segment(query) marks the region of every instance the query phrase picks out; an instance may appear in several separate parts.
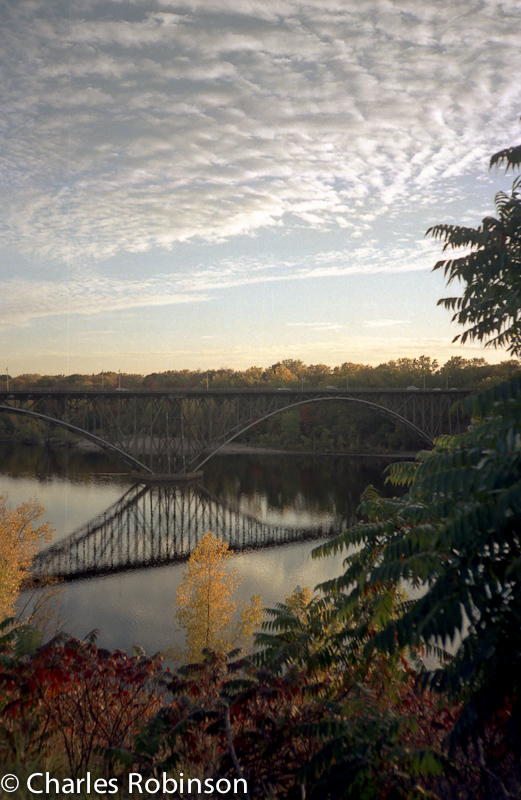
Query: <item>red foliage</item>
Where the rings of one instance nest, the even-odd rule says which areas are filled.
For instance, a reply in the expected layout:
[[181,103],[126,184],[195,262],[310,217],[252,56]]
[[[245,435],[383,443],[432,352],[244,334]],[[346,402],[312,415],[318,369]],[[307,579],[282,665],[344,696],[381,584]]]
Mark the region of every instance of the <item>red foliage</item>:
[[130,657],[122,651],[111,652],[97,648],[95,644],[70,638],[64,640],[57,638],[39,650],[31,657],[8,660],[0,666],[0,719],[5,732],[3,761],[16,758],[24,761],[58,746],[66,758],[72,778],[92,765],[100,748],[108,757],[114,750],[130,747],[137,732],[147,719],[159,709],[162,697],[156,685],[162,671],[160,658]]
[[[69,639],[57,639],[30,656],[17,658],[4,652],[0,667],[0,762],[28,762],[41,754],[60,753],[71,777],[81,776],[93,769],[116,775],[115,756],[126,753],[128,767],[143,774],[190,768],[190,774],[200,778],[246,778],[250,800],[302,798],[303,790],[309,800],[355,797],[388,800],[398,798],[442,797],[446,800],[472,796],[474,800],[501,797],[495,792],[503,779],[509,787],[516,786],[516,769],[505,734],[512,717],[509,702],[499,712],[485,739],[467,753],[446,754],[444,744],[460,713],[459,706],[446,703],[432,693],[415,691],[415,674],[404,659],[399,668],[383,655],[375,655],[365,673],[357,666],[338,671],[326,670],[317,678],[294,666],[279,674],[267,667],[257,668],[245,661],[228,664],[225,657],[210,653],[204,663],[183,668],[176,676],[162,671],[160,659],[101,650],[92,643]],[[447,776],[435,774],[441,764],[449,765]]]

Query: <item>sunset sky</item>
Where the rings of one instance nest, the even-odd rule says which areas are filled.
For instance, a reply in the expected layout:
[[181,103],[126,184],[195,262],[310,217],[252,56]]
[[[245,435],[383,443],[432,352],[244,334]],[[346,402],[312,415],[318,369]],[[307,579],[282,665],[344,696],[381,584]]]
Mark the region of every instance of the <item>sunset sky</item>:
[[521,3],[516,0],[72,0],[0,0],[0,175],[0,314],[2,373],[147,372],[169,369],[266,366],[288,357],[333,365],[349,361],[375,364],[403,356],[431,355],[442,362],[452,355],[502,360],[506,353],[450,344],[458,330],[436,300],[447,293],[442,274],[430,272],[441,253],[440,244],[425,238],[426,228],[441,221],[474,225],[494,210],[494,192],[511,187],[512,175],[487,167],[491,153],[521,141]]

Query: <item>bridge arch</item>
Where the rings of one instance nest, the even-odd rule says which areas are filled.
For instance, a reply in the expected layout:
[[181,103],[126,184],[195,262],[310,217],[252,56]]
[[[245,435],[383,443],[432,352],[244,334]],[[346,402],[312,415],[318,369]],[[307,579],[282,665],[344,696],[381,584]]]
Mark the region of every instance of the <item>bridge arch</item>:
[[312,403],[333,401],[340,402],[348,402],[368,408],[398,424],[409,429],[417,435],[420,440],[424,442],[426,446],[432,447],[434,443],[431,437],[414,424],[396,412],[372,402],[352,397],[332,396],[324,396],[315,398],[308,398],[304,400],[300,400],[283,407],[270,412],[262,416],[247,424],[238,431],[235,432],[221,443],[194,466],[192,467],[194,471],[198,470],[214,456],[221,449],[246,431],[263,421],[275,415],[300,406]]
[[81,438],[91,441],[104,450],[120,458],[132,468],[154,474],[152,469],[120,448],[101,438],[79,427],[61,420],[53,418],[41,413],[25,409],[8,406],[0,404],[0,413],[5,412],[11,414],[18,414],[28,416],[32,418],[46,422],[54,426],[71,432],[77,435]]

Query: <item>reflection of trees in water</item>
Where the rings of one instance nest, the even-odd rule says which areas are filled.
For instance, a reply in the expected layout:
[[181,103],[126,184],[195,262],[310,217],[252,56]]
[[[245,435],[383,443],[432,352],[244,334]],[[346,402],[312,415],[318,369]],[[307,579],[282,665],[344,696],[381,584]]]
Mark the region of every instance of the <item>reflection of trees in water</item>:
[[203,532],[209,530],[226,540],[234,551],[275,546],[331,536],[341,528],[341,520],[333,527],[324,528],[319,526],[294,527],[270,524],[245,514],[236,506],[224,504],[201,487],[158,486],[142,487],[135,484],[115,504],[64,539],[41,552],[36,556],[33,566],[33,580],[40,581],[52,576],[70,581],[101,575],[185,561],[197,545]]
[[371,484],[383,489],[383,471],[389,460],[376,458],[364,459],[337,457],[277,455],[239,455],[235,456],[216,456],[204,466],[204,484],[212,494],[231,504],[240,502],[243,497],[252,501],[259,495],[265,497],[267,507],[283,510],[287,508],[303,507],[311,514],[331,514],[349,517],[355,513],[361,494],[366,486]]
[[124,476],[128,471],[127,467],[120,461],[99,450],[90,451],[73,447],[49,447],[29,445],[21,443],[1,442],[0,447],[0,452],[2,464],[12,477],[31,476],[46,480],[51,476],[65,476],[69,479],[75,478],[92,479],[92,475],[107,473],[120,473]]

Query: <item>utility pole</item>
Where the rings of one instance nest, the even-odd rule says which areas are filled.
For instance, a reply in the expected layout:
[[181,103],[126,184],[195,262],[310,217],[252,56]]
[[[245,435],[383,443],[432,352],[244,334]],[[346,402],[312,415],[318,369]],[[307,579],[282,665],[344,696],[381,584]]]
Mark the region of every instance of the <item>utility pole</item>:
[[9,380],[8,367],[6,367],[6,390],[8,393],[9,389]]

